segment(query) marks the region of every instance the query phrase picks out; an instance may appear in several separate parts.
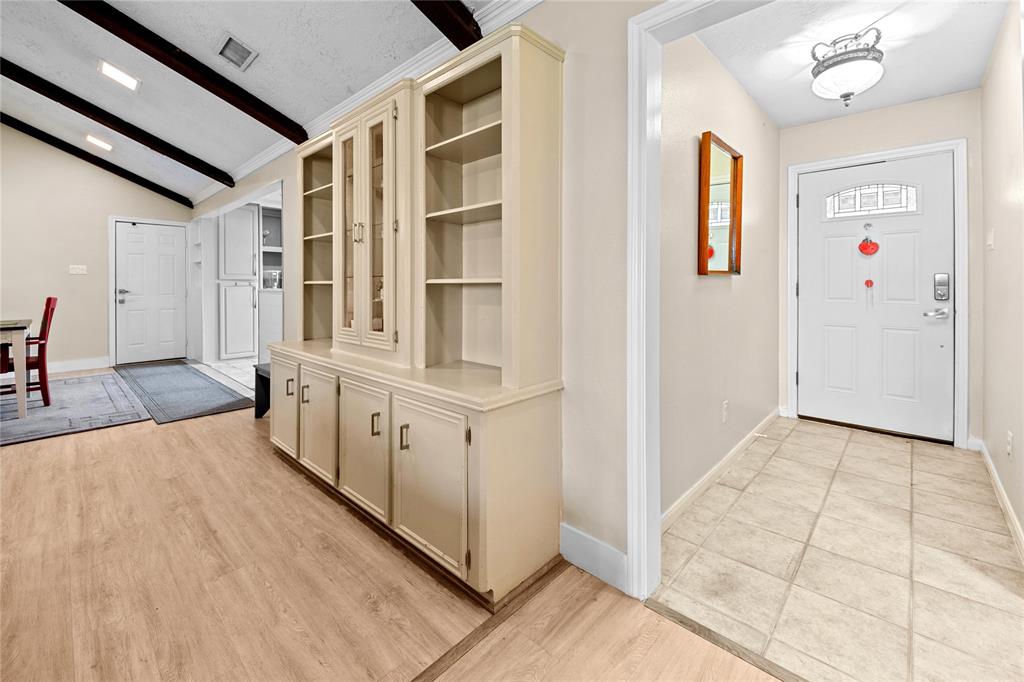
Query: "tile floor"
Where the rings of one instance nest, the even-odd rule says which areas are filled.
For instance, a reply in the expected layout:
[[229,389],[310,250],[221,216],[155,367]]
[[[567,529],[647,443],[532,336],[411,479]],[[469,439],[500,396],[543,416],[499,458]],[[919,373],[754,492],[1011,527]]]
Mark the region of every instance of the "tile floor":
[[188,361],[193,367],[242,395],[251,399],[254,398],[255,381],[254,364],[256,364],[256,357],[224,361],[217,361],[204,364],[192,361]]
[[1024,680],[1024,567],[999,505],[985,464],[979,454],[934,444],[802,420],[778,418],[703,495],[694,501],[662,536],[663,583],[652,599],[808,680]]

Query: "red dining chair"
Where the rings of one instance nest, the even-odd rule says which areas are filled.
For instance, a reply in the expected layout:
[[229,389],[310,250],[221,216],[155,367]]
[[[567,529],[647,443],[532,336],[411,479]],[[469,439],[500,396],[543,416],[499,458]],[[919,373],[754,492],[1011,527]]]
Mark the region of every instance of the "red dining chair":
[[[27,382],[27,392],[41,391],[44,406],[49,406],[51,402],[48,383],[48,376],[46,356],[47,352],[47,343],[58,298],[50,296],[46,299],[38,336],[34,337],[30,336],[26,339],[26,369],[29,375],[33,369],[37,372],[37,382]],[[0,354],[0,373],[7,373],[13,371],[13,363],[9,355],[9,346],[3,345]],[[0,396],[15,393],[15,385],[0,386]],[[34,345],[37,349],[34,357],[30,351]]]

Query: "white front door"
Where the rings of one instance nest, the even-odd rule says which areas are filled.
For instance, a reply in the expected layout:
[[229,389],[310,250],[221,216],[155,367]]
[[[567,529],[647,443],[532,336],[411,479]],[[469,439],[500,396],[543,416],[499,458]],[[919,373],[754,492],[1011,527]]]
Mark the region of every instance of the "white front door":
[[901,433],[952,441],[954,431],[954,193],[952,152],[922,156],[799,175],[798,244],[798,414]]
[[186,352],[185,227],[117,221],[115,225],[115,303],[116,363],[122,364],[185,357]]

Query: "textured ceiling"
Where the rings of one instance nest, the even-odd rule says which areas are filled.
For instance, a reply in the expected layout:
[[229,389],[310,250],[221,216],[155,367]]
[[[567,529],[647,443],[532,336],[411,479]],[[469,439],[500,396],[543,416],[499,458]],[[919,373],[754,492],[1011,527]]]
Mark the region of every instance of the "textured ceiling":
[[[175,2],[111,2],[115,7],[299,123],[305,125],[444,36],[407,0],[299,2],[253,1]],[[0,3],[0,51],[3,57],[229,173],[283,138],[276,133],[55,1],[6,0]],[[0,87],[0,104],[4,112],[187,196],[195,196],[211,184],[209,179],[4,78]],[[228,31],[260,54],[244,73],[220,57],[215,51]],[[100,60],[108,61],[142,82],[134,93],[98,73]],[[114,144],[114,151],[105,154],[83,140],[89,132]],[[466,2],[475,12],[486,4],[484,0]]]
[[[980,86],[994,40],[1007,7],[1005,0],[928,0],[875,2],[855,0],[778,0],[698,32],[698,37],[780,127],[787,127],[861,111],[900,104]],[[811,92],[811,50],[816,42],[828,42],[842,34],[853,33],[873,24],[881,30],[885,73],[880,83],[854,99],[848,110],[840,102],[820,99]]]

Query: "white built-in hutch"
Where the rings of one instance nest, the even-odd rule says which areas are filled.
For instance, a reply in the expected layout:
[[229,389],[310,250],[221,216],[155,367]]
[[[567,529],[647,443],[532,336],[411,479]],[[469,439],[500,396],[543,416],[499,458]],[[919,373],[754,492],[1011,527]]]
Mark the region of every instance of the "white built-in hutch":
[[492,34],[417,81],[403,80],[337,122],[329,132],[300,147],[298,167],[302,220],[302,340],[271,344],[272,384],[271,441],[324,482],[494,604],[559,556],[561,437],[561,354],[560,235],[562,51],[526,28],[514,24]]

